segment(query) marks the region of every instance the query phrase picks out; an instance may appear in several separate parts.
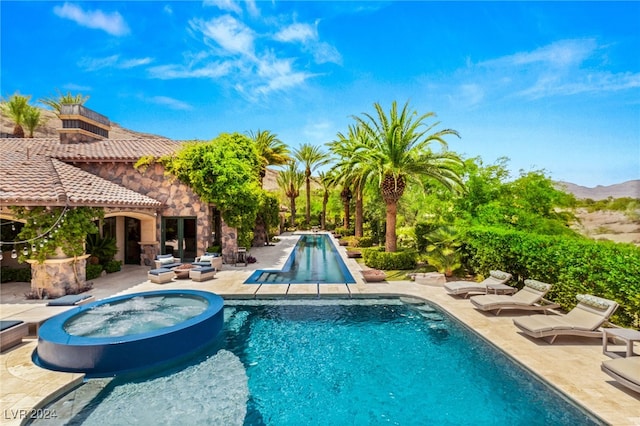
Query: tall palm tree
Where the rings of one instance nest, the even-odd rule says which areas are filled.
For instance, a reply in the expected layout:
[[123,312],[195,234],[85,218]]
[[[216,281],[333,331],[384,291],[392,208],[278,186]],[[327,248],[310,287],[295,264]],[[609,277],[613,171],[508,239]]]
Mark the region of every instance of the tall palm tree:
[[35,129],[43,123],[40,110],[36,107],[28,105],[24,113],[23,122],[29,133],[27,138],[33,138]]
[[[338,133],[338,140],[331,143],[330,145],[332,152],[340,158],[336,168],[339,178],[344,182],[349,182],[349,186],[353,188],[355,192],[355,237],[363,237],[363,220],[364,222],[363,195],[365,186],[373,170],[369,165],[354,160],[353,153],[359,145],[367,145],[371,143],[369,135],[364,132],[362,128],[358,126],[350,125],[347,134]],[[345,208],[348,200],[344,198]],[[348,193],[347,198],[354,194]]]
[[288,147],[285,143],[278,139],[277,135],[268,131],[262,131],[258,129],[257,132],[250,131],[248,135],[252,139],[256,146],[260,162],[260,181],[261,187],[266,173],[267,167],[271,165],[277,166],[284,165],[290,160]]
[[77,104],[84,105],[88,101],[89,97],[88,95],[85,96],[79,93],[72,96],[71,91],[64,94],[57,89],[56,89],[58,96],[56,97],[43,98],[39,100],[39,102],[48,106],[53,109],[56,116],[60,117],[61,107],[63,105],[72,105]]
[[295,227],[296,205],[296,199],[299,195],[301,187],[305,179],[304,174],[297,169],[297,163],[294,161],[290,161],[285,169],[278,174],[277,179],[278,186],[283,190],[290,202],[291,218],[291,227]]
[[336,185],[336,179],[335,175],[331,172],[324,172],[320,171],[318,181],[323,191],[322,212],[321,217],[321,221],[320,225],[322,230],[326,229],[326,214],[327,206],[331,189]]
[[[386,223],[385,250],[394,253],[397,249],[396,224],[398,202],[404,193],[407,184],[413,181],[417,182],[424,177],[433,179],[452,191],[462,188],[461,173],[464,165],[457,155],[447,150],[446,136],[460,136],[453,129],[434,130],[440,123],[427,124],[427,120],[436,116],[433,112],[420,115],[415,111],[411,110],[408,103],[399,111],[394,100],[388,115],[378,103],[373,104],[377,114],[373,116],[366,113],[361,117],[354,117],[358,125],[367,136],[366,141],[355,144],[351,160],[369,169],[375,175],[386,209]],[[434,153],[430,146],[434,142],[440,143],[442,150]]]
[[305,219],[307,228],[310,224],[310,208],[311,204],[310,199],[311,174],[319,167],[326,164],[330,161],[326,153],[318,146],[305,143],[295,150],[294,151],[294,157],[304,165],[304,173],[306,181],[306,215]]
[[13,136],[19,138],[24,138],[25,134],[22,125],[24,122],[24,116],[29,104],[30,96],[23,96],[16,92],[8,101],[2,101],[0,104],[1,111],[11,119],[15,124],[13,132]]

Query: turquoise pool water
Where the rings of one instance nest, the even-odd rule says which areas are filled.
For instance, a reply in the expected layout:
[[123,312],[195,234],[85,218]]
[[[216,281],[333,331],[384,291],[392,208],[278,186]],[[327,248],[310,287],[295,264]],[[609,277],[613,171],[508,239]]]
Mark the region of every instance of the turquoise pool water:
[[306,234],[301,236],[284,266],[282,270],[257,270],[244,282],[250,284],[273,284],[306,283],[328,284],[333,283],[355,283],[354,279],[338,252],[336,247],[328,234]]
[[138,377],[93,380],[51,406],[67,424],[104,425],[141,424],[290,425],[591,425],[599,423],[460,324],[428,304],[410,305],[395,299],[362,301],[276,301],[226,302],[225,327],[218,341],[205,352],[179,366]]

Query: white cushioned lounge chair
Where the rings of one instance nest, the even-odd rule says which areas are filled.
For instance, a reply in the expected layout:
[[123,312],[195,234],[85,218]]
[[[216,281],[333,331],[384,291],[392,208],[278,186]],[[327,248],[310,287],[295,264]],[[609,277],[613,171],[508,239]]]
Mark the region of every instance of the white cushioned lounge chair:
[[636,392],[640,393],[640,356],[634,356],[626,358],[620,358],[604,361],[601,365],[602,371],[609,375],[622,385]]
[[496,270],[490,272],[489,276],[481,282],[463,281],[457,281],[449,282],[444,285],[444,289],[450,294],[455,295],[463,295],[466,297],[472,293],[480,293],[487,294],[487,285],[505,284],[507,282],[512,278],[512,275],[502,271]]
[[602,338],[602,331],[600,327],[605,323],[617,308],[618,304],[614,301],[590,295],[577,295],[578,305],[565,315],[533,315],[514,319],[514,324],[523,332],[531,337],[538,338],[551,337],[550,343],[552,344],[558,336],[565,335]]
[[559,308],[559,305],[546,300],[544,297],[553,285],[530,279],[526,279],[524,287],[513,295],[499,295],[491,294],[474,296],[470,298],[471,303],[478,309],[484,311],[489,311],[496,310],[496,315],[500,314],[501,310],[506,309],[529,310],[541,310],[545,312],[549,309]]

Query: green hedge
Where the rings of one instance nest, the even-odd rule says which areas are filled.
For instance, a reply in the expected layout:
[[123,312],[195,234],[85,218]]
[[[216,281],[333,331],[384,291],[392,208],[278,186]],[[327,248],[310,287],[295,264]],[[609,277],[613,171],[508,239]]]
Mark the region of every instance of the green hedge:
[[363,259],[366,265],[372,268],[386,270],[407,270],[415,268],[417,259],[417,252],[408,250],[389,253],[382,251],[384,248],[367,248],[362,250]]
[[623,244],[606,241],[596,241],[584,238],[573,238],[539,235],[493,228],[473,228],[467,231],[463,239],[465,243],[463,248],[468,264],[474,272],[486,275],[491,269],[499,269],[513,274],[520,281],[531,278],[550,283],[554,286],[546,297],[560,304],[566,311],[572,309],[577,303],[575,298],[576,294],[591,294],[616,301],[621,305],[612,318],[612,322],[622,325],[638,327],[640,308],[640,248],[630,244]]
[[86,279],[89,280],[98,278],[101,274],[103,269],[102,265],[96,264],[87,264],[86,269]]
[[0,273],[0,282],[9,282],[13,281],[18,282],[31,282],[31,267],[23,268],[18,268],[2,267]]

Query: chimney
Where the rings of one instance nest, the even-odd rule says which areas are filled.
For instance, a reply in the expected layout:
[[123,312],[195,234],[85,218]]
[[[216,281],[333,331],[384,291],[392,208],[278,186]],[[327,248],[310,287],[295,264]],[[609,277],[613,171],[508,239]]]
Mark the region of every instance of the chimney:
[[62,120],[62,128],[58,129],[61,143],[78,143],[91,142],[109,138],[110,122],[108,118],[89,109],[80,104],[66,104],[61,106],[59,118]]

